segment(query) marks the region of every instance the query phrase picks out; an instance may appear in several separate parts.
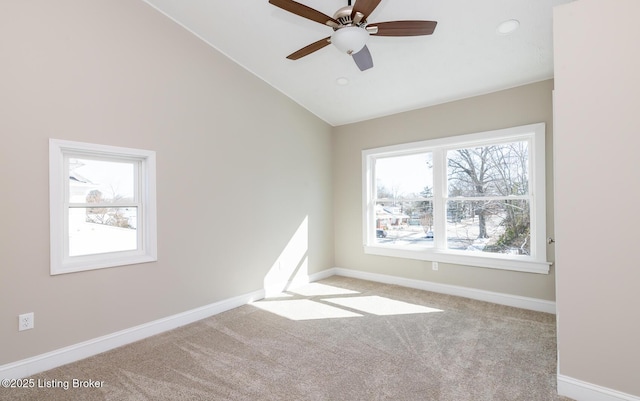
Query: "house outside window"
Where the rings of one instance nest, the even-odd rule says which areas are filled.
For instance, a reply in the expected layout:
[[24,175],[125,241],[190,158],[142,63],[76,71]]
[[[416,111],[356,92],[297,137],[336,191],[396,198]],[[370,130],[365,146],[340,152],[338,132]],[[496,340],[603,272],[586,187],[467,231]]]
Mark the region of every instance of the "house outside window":
[[155,153],[151,151],[50,139],[50,180],[51,274],[57,274],[154,261],[156,260],[155,157]]
[[545,148],[545,125],[542,123],[493,131],[365,150],[363,154],[363,227],[365,253],[485,267],[542,273],[548,273],[550,264],[546,261]]

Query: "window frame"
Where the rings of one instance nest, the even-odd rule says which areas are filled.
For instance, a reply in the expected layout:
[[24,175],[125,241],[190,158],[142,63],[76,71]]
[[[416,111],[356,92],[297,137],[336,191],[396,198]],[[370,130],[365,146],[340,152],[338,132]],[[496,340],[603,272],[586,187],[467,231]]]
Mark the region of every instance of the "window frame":
[[[548,274],[551,263],[546,260],[546,219],[545,122],[527,125],[416,142],[362,150],[362,172],[363,246],[365,254],[405,258],[470,266]],[[509,142],[510,141],[529,141],[529,189],[531,219],[530,224],[531,255],[513,255],[494,253],[476,253],[446,249],[446,237],[437,234],[446,231],[447,174],[446,151],[451,150]],[[378,158],[413,154],[433,151],[433,189],[434,247],[418,249],[400,245],[376,243],[375,232],[375,195],[376,189],[375,162]]]
[[[156,181],[156,156],[154,151],[63,140],[50,138],[49,143],[50,242],[50,274],[54,275],[105,268],[157,261]],[[69,256],[69,209],[90,205],[94,207],[101,205],[79,202],[71,202],[69,198],[69,187],[68,160],[75,157],[104,161],[131,163],[134,167],[134,200],[114,204],[119,207],[136,206],[136,249],[73,256]]]

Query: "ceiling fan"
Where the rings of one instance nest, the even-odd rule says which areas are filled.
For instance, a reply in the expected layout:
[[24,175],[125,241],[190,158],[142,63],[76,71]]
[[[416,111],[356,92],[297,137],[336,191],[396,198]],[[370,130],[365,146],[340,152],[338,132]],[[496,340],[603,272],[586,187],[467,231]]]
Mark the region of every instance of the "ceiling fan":
[[373,67],[372,57],[366,45],[366,41],[370,35],[379,36],[413,36],[430,35],[434,32],[437,22],[433,21],[409,20],[374,23],[369,24],[367,18],[379,4],[382,0],[357,0],[353,6],[349,0],[348,5],[337,10],[332,17],[293,0],[268,0],[271,4],[297,15],[333,28],[334,31],[332,35],[310,44],[287,56],[287,59],[296,60],[323,48],[330,44],[334,44],[339,50],[352,56],[359,69],[363,71]]

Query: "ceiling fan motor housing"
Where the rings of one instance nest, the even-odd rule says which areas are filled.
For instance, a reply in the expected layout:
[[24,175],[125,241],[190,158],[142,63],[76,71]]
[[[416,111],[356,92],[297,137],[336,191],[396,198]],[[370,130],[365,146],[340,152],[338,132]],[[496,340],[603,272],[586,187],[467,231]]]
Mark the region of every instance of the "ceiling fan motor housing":
[[[358,26],[366,26],[366,20],[363,15],[360,17],[359,21],[355,21],[352,19],[352,15],[353,7],[351,6],[346,6],[341,8],[335,12],[333,18],[339,22],[343,26],[347,26],[351,25]],[[333,28],[336,29],[341,29],[339,28]]]

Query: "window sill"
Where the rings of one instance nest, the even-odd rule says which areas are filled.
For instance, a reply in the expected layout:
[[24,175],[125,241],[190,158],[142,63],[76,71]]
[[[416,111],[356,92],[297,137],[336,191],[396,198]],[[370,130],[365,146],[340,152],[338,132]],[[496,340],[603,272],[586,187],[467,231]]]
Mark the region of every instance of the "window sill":
[[52,263],[50,273],[51,275],[55,275],[99,269],[122,266],[146,263],[158,261],[155,254],[142,253],[134,251],[129,253],[123,253],[123,255],[113,254],[104,254],[75,257],[71,260],[68,260],[59,265]]
[[445,251],[429,249],[411,249],[395,247],[373,246],[364,245],[364,250],[365,254],[412,259],[454,264],[497,269],[542,274],[549,274],[551,262],[544,261],[540,261],[505,255],[495,255],[487,256],[486,254],[470,255],[467,253],[461,253],[453,251]]

